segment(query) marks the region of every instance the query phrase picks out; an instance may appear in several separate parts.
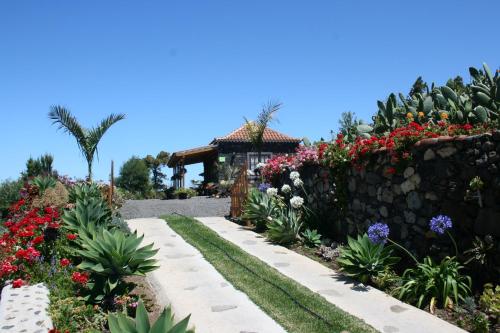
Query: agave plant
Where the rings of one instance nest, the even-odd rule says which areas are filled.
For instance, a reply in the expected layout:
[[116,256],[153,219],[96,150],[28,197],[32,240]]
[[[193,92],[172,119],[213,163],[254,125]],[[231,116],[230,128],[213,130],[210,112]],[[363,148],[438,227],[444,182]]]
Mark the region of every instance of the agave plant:
[[99,229],[91,238],[85,235],[79,235],[81,249],[76,250],[77,254],[81,257],[82,261],[78,266],[79,269],[85,270],[91,273],[92,281],[89,285],[92,291],[89,298],[99,301],[104,298],[108,298],[121,290],[125,290],[126,284],[122,279],[127,276],[134,275],[144,276],[147,273],[156,269],[156,260],[151,258],[157,253],[158,249],[153,249],[153,243],[139,248],[144,236],[138,237],[136,232],[128,235],[121,231],[116,229],[111,231],[104,229]]
[[399,258],[391,256],[392,252],[392,246],[386,246],[382,243],[373,243],[369,238],[367,234],[362,235],[358,235],[356,240],[348,236],[348,245],[343,248],[337,261],[340,266],[342,271],[347,275],[356,279],[363,283],[367,283],[372,278],[383,272],[388,267],[393,265],[399,261]]
[[56,186],[56,180],[53,178],[49,176],[36,176],[31,182],[32,184],[38,187],[40,195],[41,194],[43,194],[48,188],[52,188]]
[[379,109],[377,115],[373,117],[374,122],[375,126],[377,132],[382,132],[391,131],[397,127],[398,123],[398,118],[401,117],[402,113],[400,106],[398,104],[395,94],[391,93],[386,102],[378,101],[377,103]]
[[281,209],[278,217],[274,217],[269,220],[267,224],[268,228],[268,236],[270,240],[276,243],[285,245],[295,243],[299,237],[300,231],[303,224],[300,214],[293,209]]
[[112,114],[107,117],[97,126],[90,129],[84,128],[70,112],[70,111],[61,106],[53,106],[49,113],[49,117],[53,122],[53,124],[58,124],[59,128],[72,135],[76,140],[79,148],[87,161],[88,171],[88,178],[90,182],[92,179],[92,168],[94,157],[97,153],[98,144],[108,129],[117,122],[125,118],[125,114]]
[[112,212],[106,203],[101,199],[90,197],[90,198],[78,200],[75,205],[74,209],[65,212],[62,218],[64,223],[62,226],[72,232],[76,232],[83,235],[90,237],[99,229],[103,227],[107,227],[112,221]]
[[174,325],[174,317],[170,307],[165,308],[159,317],[153,325],[150,324],[147,312],[142,302],[140,300],[136,310],[136,315],[135,320],[121,313],[113,314],[109,314],[108,318],[109,328],[111,333],[185,333],[189,332],[194,333],[192,330],[188,331],[187,328],[189,321],[190,315],[185,318],[178,323]]
[[101,199],[103,198],[102,193],[100,189],[97,184],[93,183],[80,183],[82,184],[77,184],[70,189],[69,194],[69,203],[75,203],[78,201],[82,201],[87,200],[91,198]]
[[311,247],[317,247],[321,245],[321,235],[315,230],[306,229],[302,234],[303,242],[306,246]]
[[273,198],[257,190],[253,189],[249,194],[246,202],[245,203],[244,210],[242,218],[251,222],[255,225],[257,231],[262,231],[266,229],[266,225],[269,217],[272,218],[277,217],[279,213],[279,209],[275,202],[274,202]]

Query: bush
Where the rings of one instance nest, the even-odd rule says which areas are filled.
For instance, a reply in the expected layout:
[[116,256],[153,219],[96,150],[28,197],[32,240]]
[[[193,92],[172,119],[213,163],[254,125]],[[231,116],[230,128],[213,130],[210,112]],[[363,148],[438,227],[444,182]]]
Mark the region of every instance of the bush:
[[13,181],[9,180],[6,180],[0,183],[0,217],[6,216],[8,212],[10,205],[20,199],[20,192],[23,187],[23,183],[22,180],[17,180]]
[[82,183],[74,185],[70,190],[69,193],[69,203],[75,203],[79,200],[87,200],[93,198],[104,200],[101,189],[99,187],[96,183]]
[[31,182],[31,184],[36,186],[38,189],[40,195],[42,195],[47,189],[52,188],[56,186],[56,179],[52,177],[48,176],[38,176],[34,178],[33,178]]
[[133,157],[126,161],[123,165],[120,170],[119,177],[116,182],[117,186],[122,188],[130,192],[135,193],[141,194],[142,196],[146,196],[150,192],[151,188],[149,177],[149,170],[144,160],[137,157]]
[[483,294],[481,295],[479,303],[482,310],[489,314],[493,315],[500,316],[500,285],[498,285],[494,288],[492,284],[485,284]]
[[83,199],[78,201],[73,209],[65,212],[62,218],[65,228],[72,232],[77,233],[91,237],[99,228],[106,227],[109,225],[112,219],[112,213],[108,206],[103,200],[91,197],[88,199]]
[[68,201],[68,192],[63,184],[59,182],[56,182],[55,186],[47,189],[37,197],[32,200],[31,207],[35,208],[40,208],[52,206],[61,209],[67,205]]
[[197,193],[195,190],[188,188],[179,188],[174,191],[174,195],[178,198],[189,198],[193,197],[197,195]]
[[417,267],[408,269],[402,275],[403,285],[397,288],[396,291],[399,298],[406,302],[410,302],[420,308],[430,304],[432,309],[436,305],[448,306],[452,300],[456,304],[470,294],[471,281],[470,277],[461,275],[459,271],[463,268],[455,258],[446,257],[438,264],[434,263],[430,257],[426,257],[423,262],[418,264]]
[[368,282],[381,273],[388,267],[393,265],[399,261],[400,258],[391,256],[392,252],[392,247],[386,246],[382,243],[378,244],[373,243],[366,233],[362,236],[358,235],[356,240],[348,236],[348,244],[343,248],[337,261],[342,270],[346,275],[354,278],[363,283],[367,283]]

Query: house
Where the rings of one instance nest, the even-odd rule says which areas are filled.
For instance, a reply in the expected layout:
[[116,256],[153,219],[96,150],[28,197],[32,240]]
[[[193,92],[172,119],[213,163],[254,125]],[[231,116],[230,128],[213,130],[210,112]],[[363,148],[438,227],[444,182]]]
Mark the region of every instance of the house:
[[[186,150],[174,152],[171,156],[167,165],[173,169],[174,188],[184,187],[184,182],[185,166],[198,163],[203,163],[204,169],[203,175],[205,184],[210,183],[218,184],[220,180],[225,179],[228,167],[232,169],[238,168],[247,163],[249,170],[254,170],[259,162],[258,159],[258,154],[251,143],[246,125],[242,125],[241,127],[224,136],[213,139],[208,145]],[[294,153],[302,139],[295,138],[276,131],[270,128],[266,128],[263,137],[263,143],[261,155],[261,162],[265,162],[274,155],[279,154],[283,154]]]

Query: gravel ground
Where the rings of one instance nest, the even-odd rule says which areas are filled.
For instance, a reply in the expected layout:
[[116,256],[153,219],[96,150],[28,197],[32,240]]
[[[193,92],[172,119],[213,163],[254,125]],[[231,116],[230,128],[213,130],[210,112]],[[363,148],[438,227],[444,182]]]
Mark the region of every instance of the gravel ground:
[[177,213],[188,216],[195,217],[207,217],[224,216],[229,214],[230,206],[230,198],[193,197],[189,199],[181,200],[174,199],[170,200],[160,200],[156,199],[146,200],[127,200],[120,210],[121,215],[125,219],[156,217],[167,214]]

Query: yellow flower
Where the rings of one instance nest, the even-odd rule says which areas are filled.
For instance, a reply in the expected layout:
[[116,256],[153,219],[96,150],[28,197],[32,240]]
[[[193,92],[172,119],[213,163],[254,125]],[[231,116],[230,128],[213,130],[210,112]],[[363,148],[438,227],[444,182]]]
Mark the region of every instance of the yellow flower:
[[406,116],[407,116],[408,119],[413,119],[414,116],[413,115],[411,112],[408,112]]
[[446,119],[444,120],[448,119],[448,114],[444,112],[443,111],[440,115],[441,119]]
[[424,117],[424,113],[423,112],[419,112],[418,115],[420,117]]

